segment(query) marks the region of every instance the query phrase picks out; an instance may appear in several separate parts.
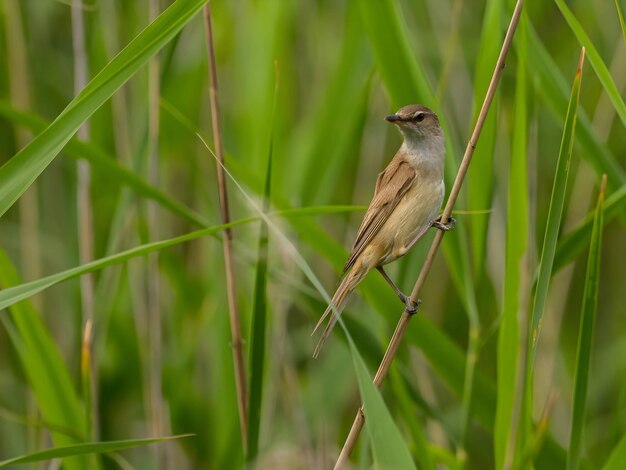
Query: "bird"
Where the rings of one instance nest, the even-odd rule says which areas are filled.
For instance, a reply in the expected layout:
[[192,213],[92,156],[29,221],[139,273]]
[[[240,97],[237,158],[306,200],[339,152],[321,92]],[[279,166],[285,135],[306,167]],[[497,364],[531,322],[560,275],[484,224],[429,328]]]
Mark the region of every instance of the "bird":
[[403,137],[403,142],[389,164],[377,177],[374,194],[358,230],[349,256],[342,273],[343,279],[313,331],[312,336],[330,314],[328,321],[312,357],[317,357],[346,304],[348,298],[370,270],[377,269],[405,305],[406,313],[415,314],[421,301],[414,302],[397,287],[385,271],[383,266],[405,255],[424,235],[431,226],[446,231],[453,229],[456,222],[451,216],[444,224],[438,216],[445,195],[444,174],[445,145],[444,134],[436,114],[426,106],[414,104],[402,107],[394,114],[385,117],[386,121],[396,125]]

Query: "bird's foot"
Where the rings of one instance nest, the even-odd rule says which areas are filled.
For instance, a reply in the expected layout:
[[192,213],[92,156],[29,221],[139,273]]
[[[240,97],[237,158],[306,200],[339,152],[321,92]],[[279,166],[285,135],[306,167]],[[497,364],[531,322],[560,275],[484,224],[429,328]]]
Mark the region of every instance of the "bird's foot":
[[418,310],[422,300],[418,299],[416,303],[412,301],[411,298],[401,293],[398,295],[401,301],[405,304],[405,308],[406,312],[410,315],[414,315]]
[[432,226],[438,229],[446,232],[451,230],[455,228],[456,223],[456,219],[452,217],[449,217],[446,224],[441,223],[441,216],[439,216],[434,222],[433,220]]

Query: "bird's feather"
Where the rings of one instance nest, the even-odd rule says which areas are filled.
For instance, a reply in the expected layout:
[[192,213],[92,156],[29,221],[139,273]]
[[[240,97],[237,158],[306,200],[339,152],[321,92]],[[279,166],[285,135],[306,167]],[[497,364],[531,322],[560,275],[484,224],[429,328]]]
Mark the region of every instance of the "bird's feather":
[[380,173],[377,180],[375,193],[359,229],[350,255],[344,267],[344,274],[353,266],[356,260],[362,253],[387,220],[405,194],[416,182],[416,172],[413,166],[406,160],[402,154],[398,153],[384,171]]
[[350,295],[367,273],[369,271],[368,267],[357,263],[347,276],[343,280],[333,296],[331,302],[318,322],[311,335],[313,335],[321,325],[326,318],[329,317],[328,322],[316,347],[313,356],[316,359],[330,333],[332,330],[345,306]]

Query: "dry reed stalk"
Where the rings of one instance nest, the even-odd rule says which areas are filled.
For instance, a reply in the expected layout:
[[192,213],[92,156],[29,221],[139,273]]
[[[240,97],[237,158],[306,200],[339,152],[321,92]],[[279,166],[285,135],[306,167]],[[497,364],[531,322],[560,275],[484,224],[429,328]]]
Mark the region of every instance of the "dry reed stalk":
[[[91,200],[91,173],[89,164],[82,160],[77,162],[77,200],[79,260],[82,265],[94,260],[94,253],[93,214]],[[74,62],[74,94],[78,95],[87,84],[88,80],[87,60],[85,42],[85,32],[82,0],[72,0],[71,7],[72,42]],[[80,278],[80,286],[83,330],[88,324],[93,324],[94,314],[94,283],[92,274],[88,274]],[[89,387],[92,399],[91,408],[87,414],[91,413],[92,417],[88,421],[90,435],[94,440],[98,439],[99,424],[97,409],[97,397],[96,393],[97,371],[91,350],[92,366],[89,370],[89,377],[84,378],[89,381]],[[86,121],[78,130],[77,135],[80,140],[88,141],[90,136],[89,125]],[[89,339],[89,348],[92,349],[92,335]]]
[[[153,436],[162,436],[169,433],[166,406],[162,391],[163,348],[162,341],[161,292],[159,265],[159,252],[149,254],[146,260],[146,283],[147,289],[146,308],[148,356],[149,360],[148,369],[148,381],[150,412],[150,431]],[[158,187],[159,174],[160,90],[160,61],[157,54],[150,59],[148,68],[148,158],[147,179],[151,185]],[[157,209],[157,204],[153,201],[149,201],[147,207],[147,222],[150,238],[154,240],[159,238],[159,223]],[[169,468],[169,445],[154,446],[157,468]],[[153,22],[158,16],[160,11],[159,0],[149,0],[149,21]]]
[[[247,452],[247,388],[241,334],[240,317],[237,304],[233,266],[232,243],[232,233],[231,229],[225,229],[223,236],[223,245],[225,268],[225,272],[229,310],[236,389],[240,423],[240,427],[244,452]],[[214,145],[217,161],[217,173],[221,220],[226,225],[230,220],[224,163],[223,148],[219,116],[217,70],[216,65],[210,7],[208,3],[205,7],[205,25],[208,49],[208,64],[210,80],[210,97],[212,126]]]
[[[505,65],[505,61],[523,8],[523,0],[518,0],[509,25],[497,63],[473,131],[468,143],[460,166],[441,218],[442,223],[446,223],[457,199],[479,137]],[[404,310],[398,323],[374,379],[374,384],[379,388],[386,376],[412,316]],[[364,425],[365,417],[362,405],[357,412],[354,422],[336,463],[335,469],[341,469],[346,463]],[[424,284],[444,235],[446,231],[437,231],[423,266],[411,294],[411,298],[415,303]]]
[[[16,109],[31,110],[31,83],[28,62],[28,54],[20,3],[16,0],[5,0],[3,5],[4,13],[4,23],[6,38],[6,51],[9,88],[9,100]],[[42,277],[41,258],[39,240],[39,224],[38,185],[36,180],[18,201],[19,211],[20,259],[24,279],[38,279]],[[29,427],[27,437],[27,448],[30,452],[40,448],[44,438],[44,432],[33,427]],[[28,418],[34,421],[39,420],[37,404],[32,394],[28,394],[26,405],[26,411]],[[31,140],[31,133],[16,126],[14,131],[17,144],[21,149]],[[41,311],[41,296],[36,296],[31,300],[37,311]]]

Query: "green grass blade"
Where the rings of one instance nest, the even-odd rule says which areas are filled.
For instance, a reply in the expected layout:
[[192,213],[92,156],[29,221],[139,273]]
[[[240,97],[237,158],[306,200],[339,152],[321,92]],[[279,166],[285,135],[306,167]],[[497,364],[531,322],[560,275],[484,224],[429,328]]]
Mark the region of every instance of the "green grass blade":
[[45,461],[53,459],[92,454],[110,453],[132,448],[191,436],[190,434],[156,438],[124,440],[104,442],[95,442],[54,448],[36,452],[6,460],[0,462],[0,467],[5,467],[11,465]]
[[[373,383],[372,379],[342,319],[338,316],[338,322],[349,342],[351,354],[368,423],[366,427],[372,443],[375,463],[378,468],[415,468],[401,434],[393,421],[380,393]],[[331,298],[304,258],[285,234],[269,218],[228,170],[223,165],[222,167],[228,176],[242,194],[252,208],[279,239],[293,260],[326,302],[330,302]],[[215,159],[216,157],[204,140],[201,140]]]
[[531,311],[531,318],[528,333],[524,393],[522,400],[522,411],[519,427],[519,448],[526,450],[531,444],[532,425],[534,364],[538,343],[540,336],[542,319],[552,273],[552,268],[561,221],[574,140],[576,120],[579,100],[584,52],[583,47],[573,82],[565,120],[549,205],[548,213],[539,263],[538,274]]
[[4,214],[46,168],[64,147],[85,120],[91,116],[118,89],[127,81],[181,29],[205,4],[207,0],[177,0],[152,23],[134,39],[105,67],[47,128],[0,168],[0,217]]
[[602,468],[604,470],[623,470],[626,466],[626,434],[621,439],[617,445],[613,450],[609,458],[605,464]]
[[412,399],[407,390],[407,386],[396,368],[390,368],[390,380],[392,389],[394,393],[394,401],[399,409],[396,415],[400,415],[405,418],[404,422],[409,432],[412,441],[410,446],[414,457],[418,464],[420,469],[427,470],[436,470],[436,466],[431,453],[425,434],[425,420],[417,410],[417,405]]
[[533,365],[540,333],[540,326],[548,291],[561,221],[573,147],[580,91],[582,68],[584,57],[584,50],[583,48],[572,87],[562,137],[561,143],[550,201],[545,232],[539,264],[539,271],[533,305],[530,333],[530,352],[529,371],[532,372]]
[[[106,154],[102,149],[90,143],[81,141],[74,137],[66,145],[64,153],[73,158],[85,159],[91,164],[92,170],[105,174],[118,183],[124,184],[143,197],[153,200],[166,209],[197,226],[207,226],[208,222],[205,218],[191,209],[145,181],[142,177],[120,165],[114,157]],[[0,113],[12,122],[26,128],[35,134],[43,132],[50,124],[35,114],[17,110],[4,101],[0,99]]]
[[[33,281],[11,287],[0,291],[0,311],[20,301],[26,299],[55,285],[70,279],[89,273],[97,271],[106,267],[124,262],[130,259],[203,237],[216,234],[228,228],[239,226],[260,220],[260,217],[250,217],[226,224],[209,227],[179,236],[155,242],[144,244],[116,254],[109,256]],[[288,211],[286,216],[291,217],[295,216],[331,213],[337,211],[332,207],[322,206],[317,212],[310,208],[306,208],[301,215],[296,208]],[[346,210],[352,210],[352,206],[348,206]],[[281,212],[277,212],[273,215],[281,215]]]
[[[513,417],[516,404],[517,378],[520,338],[519,312],[523,294],[522,287],[523,260],[528,247],[529,224],[527,162],[527,135],[528,135],[526,58],[527,54],[526,27],[526,19],[523,15],[518,28],[517,37],[517,67],[513,133],[510,158],[507,209],[504,288],[501,318],[498,340],[497,367],[497,396],[494,440],[496,469],[504,468],[507,455],[507,447],[515,444],[510,441],[513,433]],[[510,448],[509,452],[514,452],[514,448]]]
[[567,464],[568,470],[577,470],[580,465],[580,457],[585,414],[591,352],[597,306],[599,284],[600,280],[600,263],[603,226],[603,217],[606,177],[603,178],[595,211],[595,215],[589,251],[585,283],[578,341],[575,375],[572,425]]
[[394,422],[378,390],[375,386],[369,373],[351,338],[349,338],[350,348],[357,379],[366,417],[365,424],[366,431],[370,439],[373,451],[375,468],[382,469],[415,469],[415,466],[401,434]]
[[590,63],[622,122],[623,126],[626,127],[626,106],[608,69],[591,40],[567,5],[563,0],[554,0],[572,30],[576,36],[581,46],[585,48]]
[[[463,396],[466,360],[464,352],[452,338],[426,316],[417,315],[412,321],[412,326],[406,330],[405,337],[409,344],[414,345],[424,353],[431,367],[456,396]],[[319,225],[305,218],[292,225],[300,240],[308,245],[332,264],[336,270],[340,272],[347,254],[343,246],[321,229]],[[472,407],[471,412],[486,429],[493,433],[495,415],[496,391],[494,383],[478,369],[473,382]],[[390,315],[389,307],[397,302],[395,296],[382,278],[375,276],[366,278],[362,283],[361,293],[369,304],[384,317]],[[550,438],[545,445],[540,451],[537,461],[539,468],[562,468],[565,464],[565,451]]]
[[[418,315],[412,320],[413,324],[406,332],[405,340],[422,350],[434,371],[450,388],[459,397],[463,393],[465,369],[465,354],[449,335],[425,316]],[[333,265],[336,270],[340,272],[347,254],[344,247],[322,229],[319,224],[307,218],[298,217],[297,223],[293,223],[292,228],[297,234],[300,240]],[[479,370],[474,378],[474,390],[472,404],[472,412],[487,429],[493,431],[495,410],[493,405],[496,401],[495,385]],[[369,304],[383,316],[390,315],[389,306],[397,303],[395,296],[382,278],[375,276],[366,278],[362,283],[361,293]],[[562,468],[565,464],[565,452],[550,438],[540,452],[537,463],[543,464],[543,468]],[[279,213],[288,214],[307,209],[283,209]],[[250,174],[243,173],[249,178],[254,176]],[[274,202],[278,198],[274,195]],[[287,206],[283,200],[282,205]]]
[[[250,379],[248,409],[248,428],[247,443],[248,449],[246,457],[248,462],[254,462],[258,452],[263,388],[263,381],[265,365],[265,352],[267,304],[268,245],[269,237],[267,224],[261,224],[258,245],[258,258],[255,269],[255,279],[252,310],[251,342],[249,355],[250,373]],[[270,133],[270,139],[265,184],[263,198],[263,211],[267,212],[270,204],[272,173],[273,134],[273,124]],[[277,88],[276,90],[271,122],[274,122]]]
[[[468,174],[468,206],[473,208],[484,209],[491,207],[493,193],[494,153],[497,131],[497,122],[498,100],[496,95],[486,120],[481,134],[480,145],[476,148]],[[503,11],[504,2],[497,0],[490,0],[486,3],[478,54],[475,68],[473,106],[475,123],[484,97],[491,81],[493,66],[497,61],[499,55],[502,35],[501,19]],[[472,218],[470,226],[474,265],[474,273],[482,273],[484,264],[487,238],[487,229],[490,217],[486,215]]]
[[[45,421],[61,429],[70,430],[73,434],[51,430],[53,441],[57,446],[71,445],[84,440],[84,413],[66,366],[59,351],[42,320],[31,304],[27,302],[21,302],[13,305],[10,310],[11,317],[17,336],[10,335],[15,345],[40,411]],[[0,284],[4,290],[21,282],[17,273],[6,253],[0,249]],[[63,463],[70,469],[82,469],[87,463],[79,459],[69,459]]]
[[[529,72],[533,74],[538,83],[537,87],[556,119],[560,121],[563,113],[567,108],[570,89],[559,69],[541,41],[537,33],[529,21],[528,28],[528,47],[533,53],[528,55],[529,67]],[[626,183],[626,174],[620,165],[606,147],[598,141],[592,130],[590,121],[582,109],[580,111],[576,136],[576,141],[582,149],[581,156],[589,161],[598,174],[607,173],[610,188],[618,188]]]
[[180,236],[156,242],[141,245],[128,250],[87,263],[49,276],[0,291],[0,310],[8,307],[19,301],[30,297],[61,282],[78,277],[84,274],[91,273],[109,266],[121,263],[130,259],[205,236],[217,233],[227,228],[244,224],[258,219],[248,218],[222,225],[206,228]]
[[[557,246],[554,263],[553,272],[556,272],[574,260],[584,249],[588,244],[591,236],[594,219],[594,210],[588,214],[580,225],[561,238]],[[605,224],[609,222],[619,213],[623,211],[626,206],[626,185],[624,185],[608,197],[604,204],[604,213],[603,220]]]
[[618,15],[619,20],[623,35],[624,39],[625,44],[626,42],[626,26],[621,8],[619,4],[619,0],[615,0],[615,4]]
[[[406,331],[406,340],[423,351],[434,370],[458,397],[463,393],[465,369],[465,354],[448,334],[426,317],[417,315],[413,320],[414,325]],[[347,254],[344,247],[326,232],[315,221],[297,216],[300,212],[307,213],[307,208],[297,209],[289,208],[288,202],[280,195],[274,193],[273,202],[281,209],[280,214],[292,214],[299,218],[291,226],[301,241],[327,260],[339,273]],[[494,425],[495,409],[493,405],[496,401],[495,385],[478,370],[473,383],[474,390],[472,404],[472,412],[485,427],[492,432]],[[382,278],[375,276],[366,278],[362,283],[361,293],[369,304],[382,315],[386,316],[390,314],[389,305],[394,305],[397,300]],[[536,462],[544,468],[562,468],[565,464],[565,451],[550,438],[540,452]],[[230,167],[237,171],[236,175],[249,187],[261,187],[254,179],[258,176],[240,165],[234,165],[228,162]],[[345,210],[364,209],[358,206],[347,206]],[[329,206],[326,213],[332,213],[334,206]],[[337,206],[339,212],[343,212],[343,206]]]

